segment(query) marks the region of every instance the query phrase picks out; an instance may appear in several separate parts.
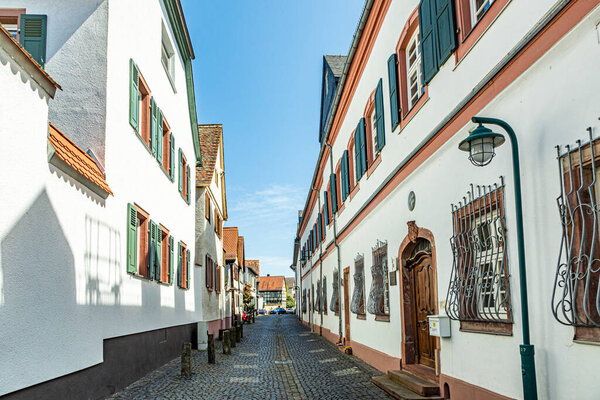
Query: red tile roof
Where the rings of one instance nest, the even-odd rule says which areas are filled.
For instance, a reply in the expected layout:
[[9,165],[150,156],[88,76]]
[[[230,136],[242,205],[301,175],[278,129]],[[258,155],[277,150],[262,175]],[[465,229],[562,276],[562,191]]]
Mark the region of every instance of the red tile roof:
[[288,289],[293,288],[295,285],[295,278],[293,277],[286,277],[285,280],[286,285]]
[[244,243],[244,238],[243,236],[239,236],[238,239],[238,248],[237,252],[238,256],[238,261],[240,264],[241,265],[245,265],[245,257],[244,250],[245,252]]
[[285,282],[284,281],[284,276],[263,276],[259,278],[259,291],[280,291],[284,289]]
[[238,227],[223,227],[223,245],[225,252],[225,260],[235,260],[237,256],[238,240]]
[[210,184],[214,175],[216,161],[222,141],[222,124],[207,124],[205,125],[198,125],[198,130],[202,161],[202,166],[196,167],[196,186],[206,186]]
[[49,127],[48,140],[54,149],[57,156],[76,171],[99,187],[108,194],[113,194],[105,179],[105,176],[96,163],[91,157],[51,123],[49,123]]
[[254,271],[256,275],[260,276],[259,265],[259,260],[245,260],[245,265]]
[[21,54],[25,56],[28,61],[37,69],[50,84],[57,88],[62,90],[61,86],[52,79],[49,74],[45,71],[22,45],[14,39],[14,37],[0,24],[0,35],[5,36],[12,42],[14,50]]

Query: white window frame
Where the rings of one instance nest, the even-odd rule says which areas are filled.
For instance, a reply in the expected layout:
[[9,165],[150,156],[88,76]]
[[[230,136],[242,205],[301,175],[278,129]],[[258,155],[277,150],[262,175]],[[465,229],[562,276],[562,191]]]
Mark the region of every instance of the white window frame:
[[481,5],[477,9],[477,0],[470,0],[471,20],[471,26],[474,27],[482,17],[492,4],[493,4],[494,0],[481,0]]
[[163,21],[161,32],[161,62],[174,91],[175,91],[175,51],[172,43],[169,37],[166,26]]
[[[409,110],[414,107],[423,93],[422,79],[421,62],[420,42],[419,29],[416,29],[406,48],[406,72],[407,70],[406,82],[407,94],[409,106]],[[415,85],[411,85],[411,77],[415,77],[416,81],[416,93],[413,93],[411,90]],[[411,55],[415,54],[414,60],[411,64]],[[414,46],[415,51],[411,54],[411,49]]]

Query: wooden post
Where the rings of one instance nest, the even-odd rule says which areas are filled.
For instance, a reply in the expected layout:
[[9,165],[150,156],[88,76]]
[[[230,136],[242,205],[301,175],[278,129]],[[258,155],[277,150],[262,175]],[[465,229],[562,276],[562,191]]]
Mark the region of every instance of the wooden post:
[[240,338],[243,338],[243,325],[245,324],[241,323],[240,326]]
[[237,335],[235,326],[233,324],[230,329],[230,346],[231,348],[235,348],[236,346],[236,339]]
[[214,364],[215,362],[215,352],[214,339],[214,335],[209,333],[208,338],[208,346],[207,350],[208,354],[208,363],[210,364]]
[[187,342],[183,343],[182,347],[181,364],[181,375],[187,377],[191,376],[192,372],[191,361],[191,343]]
[[241,340],[241,327],[238,321],[236,324],[236,339],[235,337],[236,342],[240,342]]
[[223,350],[223,354],[229,355],[230,353],[231,355],[230,333],[230,331],[228,330],[224,330],[223,333],[223,338],[222,342]]

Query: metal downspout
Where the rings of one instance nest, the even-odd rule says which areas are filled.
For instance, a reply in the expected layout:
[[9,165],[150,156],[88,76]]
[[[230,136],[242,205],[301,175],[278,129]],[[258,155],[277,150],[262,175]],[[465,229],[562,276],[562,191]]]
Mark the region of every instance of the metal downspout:
[[[319,243],[319,273],[321,285],[323,285],[322,276],[323,278],[322,271],[322,239]],[[324,302],[320,299],[319,309],[320,307],[320,320],[319,335],[322,336],[323,316],[323,310],[321,306]],[[318,213],[321,209],[320,193],[318,189],[311,187],[311,190],[317,192],[318,204]],[[323,291],[321,286],[321,293],[319,293],[320,298],[321,298]],[[317,220],[317,229],[318,227],[318,218]],[[312,270],[311,275],[312,277]]]
[[[336,213],[332,212],[333,223],[334,243],[336,250],[337,255],[338,277],[338,299],[337,297],[338,304],[339,324],[338,328],[339,332],[339,338],[338,342],[341,343],[342,341],[342,312],[341,308],[342,304],[341,299],[341,277],[342,273],[341,268],[341,259],[339,246],[337,240],[337,232]],[[329,153],[331,175],[333,173],[333,168],[332,147],[329,143],[325,142],[325,145],[329,148],[330,154]]]

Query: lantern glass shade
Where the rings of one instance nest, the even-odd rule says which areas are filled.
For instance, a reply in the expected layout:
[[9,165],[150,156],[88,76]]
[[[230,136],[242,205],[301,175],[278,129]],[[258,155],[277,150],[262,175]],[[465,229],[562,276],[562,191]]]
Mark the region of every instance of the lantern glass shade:
[[473,130],[469,136],[460,143],[459,149],[464,151],[469,152],[469,159],[475,166],[485,166],[489,164],[495,155],[495,148],[504,143],[505,139],[502,135],[494,132],[480,124],[478,127]]

